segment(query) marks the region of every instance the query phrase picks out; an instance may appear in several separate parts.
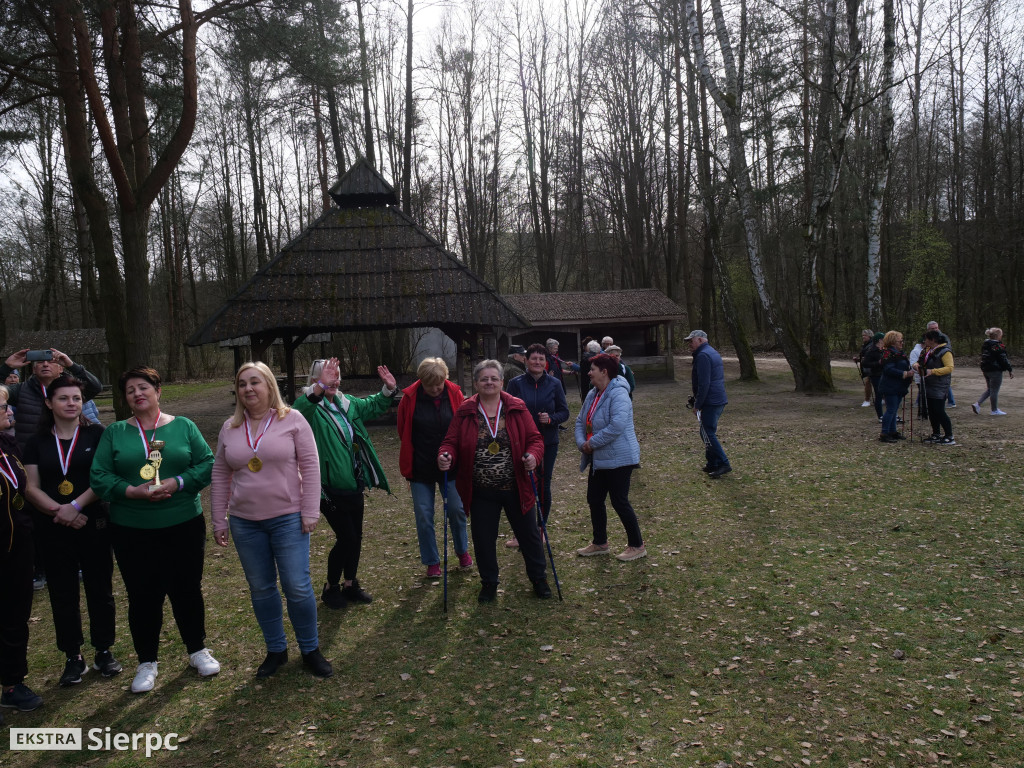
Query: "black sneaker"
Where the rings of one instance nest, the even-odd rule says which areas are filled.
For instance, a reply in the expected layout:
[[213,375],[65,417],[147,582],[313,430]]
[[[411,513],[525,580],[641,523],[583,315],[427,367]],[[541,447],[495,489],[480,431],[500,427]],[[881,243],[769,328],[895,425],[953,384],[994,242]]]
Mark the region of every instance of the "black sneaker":
[[93,669],[99,671],[103,677],[107,678],[115,676],[123,671],[122,664],[115,659],[109,649],[97,653],[94,659]]
[[342,589],[342,593],[349,602],[354,602],[366,604],[371,603],[373,599],[370,594],[361,589],[358,579],[354,579],[351,585],[346,586]]
[[321,600],[329,608],[337,610],[343,609],[347,607],[347,599],[339,584],[325,584],[321,596]]
[[19,683],[9,688],[5,687],[0,695],[0,707],[13,708],[23,712],[30,712],[40,707],[43,703],[43,699],[32,691],[29,687]]
[[258,668],[256,674],[256,678],[266,678],[275,674],[281,666],[287,662],[288,657],[287,650],[279,652],[268,652],[265,659]]
[[710,473],[714,471],[715,467],[709,464],[705,464],[705,466],[701,468],[704,473]]
[[713,471],[708,474],[709,478],[714,479],[719,479],[724,475],[732,471],[731,466],[727,465],[719,467]]
[[936,434],[933,434],[928,437],[924,438],[922,442],[927,443],[939,443],[942,439],[940,435]]
[[330,663],[324,657],[318,647],[311,652],[302,654],[303,665],[316,677],[327,678],[333,676],[333,669]]
[[82,682],[82,674],[85,674],[88,668],[86,663],[80,654],[76,657],[67,659],[63,673],[59,680],[59,687],[68,687]]
[[957,444],[953,436],[945,436],[936,442],[940,445],[952,446]]
[[879,441],[885,443],[892,443],[898,440],[892,435],[888,433],[882,433],[879,438]]
[[552,592],[545,578],[533,582],[533,587],[534,593],[538,598],[547,599],[552,597]]
[[483,582],[481,588],[481,590],[478,596],[478,603],[492,603],[496,600],[498,583],[493,583]]

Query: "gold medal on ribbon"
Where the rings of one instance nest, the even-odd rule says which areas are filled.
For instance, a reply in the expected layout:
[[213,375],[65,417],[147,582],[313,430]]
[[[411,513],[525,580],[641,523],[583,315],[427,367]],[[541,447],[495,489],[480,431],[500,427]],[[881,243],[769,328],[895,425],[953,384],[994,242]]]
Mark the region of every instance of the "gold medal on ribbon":
[[491,455],[495,455],[499,453],[500,447],[497,441],[493,441],[488,445],[487,450]]
[[257,456],[253,456],[249,461],[247,465],[249,469],[253,472],[258,472],[263,468],[263,463],[261,459]]
[[63,496],[69,496],[73,494],[74,488],[73,484],[66,478],[58,485],[58,492]]
[[25,503],[23,496],[19,493],[15,493],[12,502],[15,509],[20,510],[24,507]]
[[153,480],[156,474],[156,469],[152,465],[147,463],[140,469],[139,473],[141,478],[148,481]]

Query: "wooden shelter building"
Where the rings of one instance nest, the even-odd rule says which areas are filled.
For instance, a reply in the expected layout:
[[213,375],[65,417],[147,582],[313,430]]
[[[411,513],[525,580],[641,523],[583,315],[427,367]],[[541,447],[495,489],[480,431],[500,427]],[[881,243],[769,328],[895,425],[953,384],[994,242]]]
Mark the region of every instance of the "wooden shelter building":
[[521,294],[506,295],[505,299],[519,315],[528,321],[532,327],[525,330],[509,329],[509,341],[526,346],[535,342],[544,343],[548,337],[558,339],[560,346],[559,354],[563,359],[578,360],[582,338],[589,336],[599,341],[605,336],[612,336],[616,344],[623,349],[623,357],[635,372],[674,378],[673,341],[673,323],[686,319],[684,310],[657,289],[624,289],[619,290]]
[[245,336],[251,337],[253,359],[261,359],[270,344],[281,338],[285,351],[287,399],[294,399],[294,351],[310,334],[406,328],[436,327],[456,342],[458,350],[457,379],[462,385],[465,347],[475,348],[480,335],[496,334],[499,328],[522,329],[528,324],[503,298],[399,209],[395,191],[367,161],[360,158],[329,191],[335,204],[306,228],[205,322],[187,343],[194,346]]

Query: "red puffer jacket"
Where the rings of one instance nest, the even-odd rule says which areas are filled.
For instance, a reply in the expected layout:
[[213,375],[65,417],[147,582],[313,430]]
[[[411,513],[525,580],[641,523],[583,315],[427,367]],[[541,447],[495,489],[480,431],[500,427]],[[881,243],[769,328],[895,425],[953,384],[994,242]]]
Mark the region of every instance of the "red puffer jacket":
[[[400,401],[397,412],[397,430],[401,440],[399,462],[401,475],[409,480],[413,477],[414,465],[414,458],[412,438],[412,424],[418,392],[422,385],[418,380],[403,390],[403,396]],[[458,385],[449,380],[445,380],[444,385],[454,413],[466,399]]]
[[[503,391],[500,395],[513,460],[515,477],[523,514],[530,512],[535,506],[535,498],[531,481],[523,463],[523,455],[528,453],[535,457],[538,467],[543,467],[544,449],[543,439],[523,401]],[[478,394],[466,400],[456,412],[447,434],[440,447],[439,454],[448,453],[452,458],[458,492],[468,513],[471,508],[473,484],[473,462],[476,450],[478,433]]]

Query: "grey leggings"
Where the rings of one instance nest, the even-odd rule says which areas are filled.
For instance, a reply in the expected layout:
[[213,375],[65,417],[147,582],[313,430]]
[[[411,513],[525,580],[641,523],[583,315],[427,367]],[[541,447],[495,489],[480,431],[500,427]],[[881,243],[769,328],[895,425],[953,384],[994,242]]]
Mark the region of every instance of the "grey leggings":
[[987,399],[991,400],[991,409],[993,412],[998,410],[998,394],[1001,386],[1003,375],[1003,371],[982,371],[988,385],[986,390],[977,402],[979,406]]

